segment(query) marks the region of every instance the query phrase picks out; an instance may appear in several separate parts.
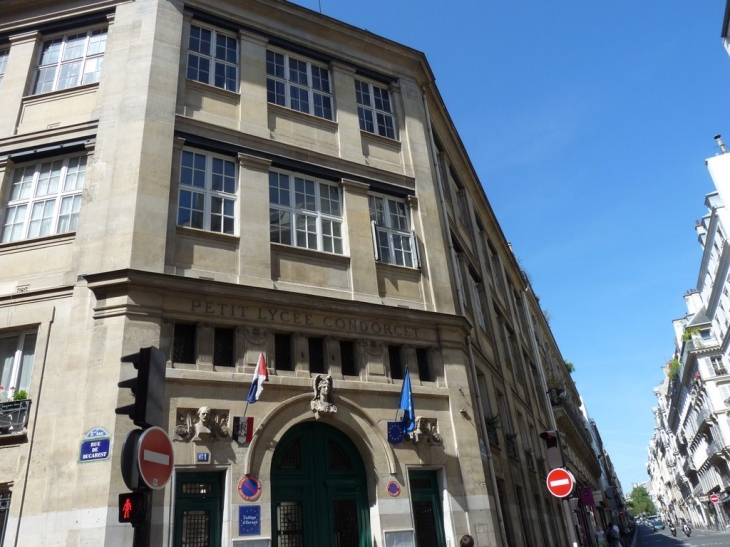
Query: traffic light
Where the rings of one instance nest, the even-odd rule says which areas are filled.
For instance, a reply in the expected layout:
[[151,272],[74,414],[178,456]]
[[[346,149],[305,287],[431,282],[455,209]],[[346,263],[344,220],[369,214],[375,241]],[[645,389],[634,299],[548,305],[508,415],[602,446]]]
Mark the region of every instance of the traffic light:
[[144,428],[152,426],[160,426],[162,422],[162,410],[164,394],[166,361],[164,352],[152,346],[147,348],[140,348],[140,352],[120,358],[122,362],[132,363],[137,371],[137,376],[117,383],[120,388],[131,388],[136,401],[132,404],[116,408],[116,414],[127,415],[137,425]]
[[546,460],[549,468],[549,470],[565,467],[565,463],[560,433],[558,430],[550,430],[540,433],[539,437],[545,440],[547,447],[547,456]]
[[119,494],[119,523],[130,523],[136,526],[145,521],[147,512],[147,492],[131,492],[127,493]]

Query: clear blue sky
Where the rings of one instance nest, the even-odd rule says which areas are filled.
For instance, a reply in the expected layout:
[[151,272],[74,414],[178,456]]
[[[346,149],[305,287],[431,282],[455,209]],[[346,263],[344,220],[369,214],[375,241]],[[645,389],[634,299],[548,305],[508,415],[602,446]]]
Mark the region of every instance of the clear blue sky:
[[[321,0],[322,13],[426,53],[437,84],[505,233],[533,281],[534,288],[551,317],[551,325],[564,357],[576,364],[575,381],[613,459],[624,490],[646,479],[647,446],[653,432],[654,387],[662,381],[661,367],[673,352],[672,319],[685,315],[683,293],[696,285],[701,252],[693,225],[705,212],[703,196],[714,188],[703,161],[717,152],[713,135],[725,132],[730,143],[730,60],[720,37],[725,0],[460,0],[453,1],[414,0]],[[297,0],[298,4],[319,12],[320,0]]]

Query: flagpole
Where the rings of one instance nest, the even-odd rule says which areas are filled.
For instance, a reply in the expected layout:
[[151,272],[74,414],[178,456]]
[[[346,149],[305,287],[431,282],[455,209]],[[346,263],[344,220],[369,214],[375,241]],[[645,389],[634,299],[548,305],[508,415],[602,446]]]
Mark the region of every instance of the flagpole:
[[245,419],[247,412],[248,407],[249,405],[248,401],[247,401],[243,416],[244,420]]

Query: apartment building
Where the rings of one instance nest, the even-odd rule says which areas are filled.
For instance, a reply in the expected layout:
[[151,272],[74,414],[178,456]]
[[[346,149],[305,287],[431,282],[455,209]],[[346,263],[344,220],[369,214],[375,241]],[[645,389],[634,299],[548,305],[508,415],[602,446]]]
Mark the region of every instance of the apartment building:
[[[726,411],[730,406],[730,382],[728,349],[730,318],[730,248],[727,237],[730,221],[725,205],[730,187],[730,157],[718,135],[719,154],[705,161],[717,190],[706,195],[705,202],[708,211],[696,225],[698,240],[703,250],[696,289],[689,290],[684,297],[688,312],[684,317],[674,321],[676,352],[665,368],[667,379],[655,390],[660,404],[655,411],[658,427],[650,448],[650,464],[653,482],[664,483],[663,504],[675,510],[686,507],[693,522],[700,525],[720,525],[730,521],[730,472],[726,459],[730,452],[730,423]],[[655,477],[661,471],[664,480],[656,481]]]
[[[549,372],[565,370],[556,341],[497,221],[435,85],[424,54],[282,0],[150,0],[46,1],[8,0],[0,15],[0,193],[3,197],[0,254],[0,327],[3,419],[0,432],[0,545],[74,544],[129,545],[133,528],[118,522],[118,495],[127,490],[120,471],[121,447],[133,424],[113,410],[130,402],[130,393],[116,386],[135,372],[121,357],[155,345],[166,354],[164,427],[173,441],[175,469],[169,485],[154,492],[152,542],[156,545],[231,545],[250,547],[304,545],[456,545],[462,534],[471,533],[480,545],[564,546],[577,529],[580,545],[593,545],[591,511],[563,505],[547,493],[544,446],[537,435],[554,424],[553,406],[547,396]],[[568,429],[570,463],[582,486],[596,490],[600,473],[576,414],[579,397],[567,374],[570,403],[556,402],[559,427]],[[407,374],[412,384],[416,429],[401,442],[388,436]],[[257,403],[245,403],[253,374],[263,356],[270,376]],[[240,428],[253,417],[251,439]]]

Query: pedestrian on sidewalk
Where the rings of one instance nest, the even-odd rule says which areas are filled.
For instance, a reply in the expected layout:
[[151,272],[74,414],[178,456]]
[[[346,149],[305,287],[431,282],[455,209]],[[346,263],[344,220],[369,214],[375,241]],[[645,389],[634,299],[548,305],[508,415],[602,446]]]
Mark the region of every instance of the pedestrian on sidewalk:
[[607,543],[609,547],[622,547],[618,530],[616,526],[611,522],[609,522],[605,532],[605,536]]

